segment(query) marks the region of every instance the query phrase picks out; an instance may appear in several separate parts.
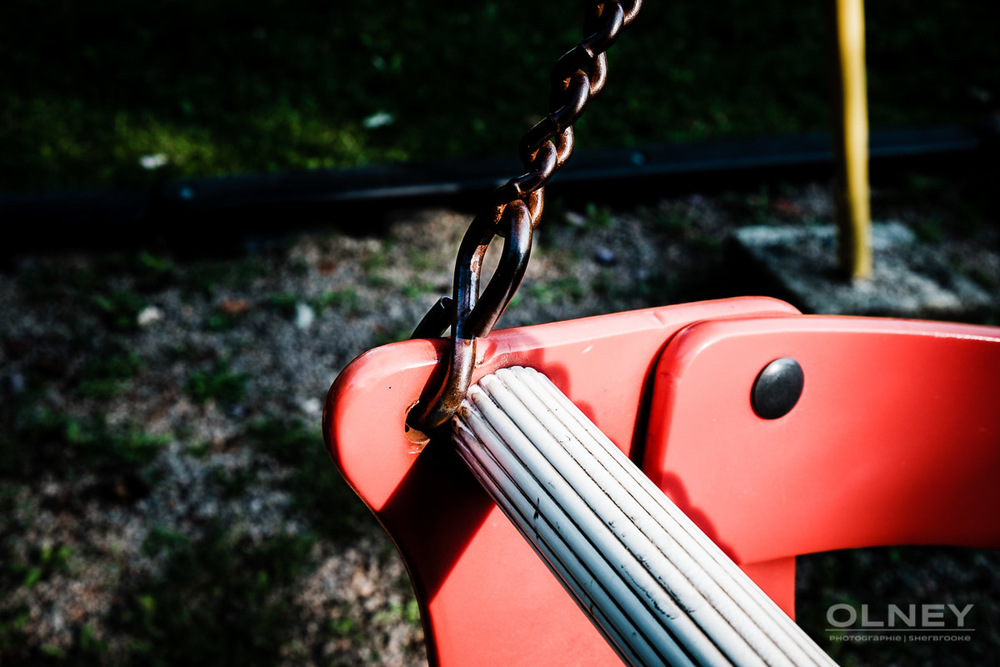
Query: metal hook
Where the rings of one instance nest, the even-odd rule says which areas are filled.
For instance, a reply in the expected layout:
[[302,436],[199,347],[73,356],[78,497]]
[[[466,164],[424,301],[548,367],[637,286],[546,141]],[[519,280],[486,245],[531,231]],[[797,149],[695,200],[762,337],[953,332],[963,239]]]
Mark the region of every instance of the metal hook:
[[532,239],[532,215],[524,201],[516,200],[504,207],[499,226],[506,234],[499,266],[485,289],[479,293],[483,257],[498,231],[494,216],[478,215],[469,227],[459,249],[453,299],[442,298],[420,323],[414,334],[432,335],[435,327],[440,335],[448,320],[452,320],[451,346],[446,378],[430,401],[418,403],[411,411],[407,423],[425,433],[434,431],[449,421],[466,395],[471,384],[476,356],[476,339],[488,335],[505,309],[521,281],[528,262]]

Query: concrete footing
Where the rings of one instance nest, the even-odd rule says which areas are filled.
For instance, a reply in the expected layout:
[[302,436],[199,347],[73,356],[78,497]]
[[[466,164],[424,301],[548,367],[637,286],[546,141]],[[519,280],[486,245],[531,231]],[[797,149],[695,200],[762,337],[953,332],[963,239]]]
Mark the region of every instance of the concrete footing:
[[976,322],[985,317],[991,307],[991,297],[979,285],[952,268],[935,248],[919,241],[909,228],[899,223],[873,224],[874,275],[868,280],[845,280],[838,273],[836,263],[836,230],[833,225],[813,226],[757,226],[741,228],[732,235],[728,249],[728,266],[743,288],[785,299],[805,312],[819,314],[846,314]]

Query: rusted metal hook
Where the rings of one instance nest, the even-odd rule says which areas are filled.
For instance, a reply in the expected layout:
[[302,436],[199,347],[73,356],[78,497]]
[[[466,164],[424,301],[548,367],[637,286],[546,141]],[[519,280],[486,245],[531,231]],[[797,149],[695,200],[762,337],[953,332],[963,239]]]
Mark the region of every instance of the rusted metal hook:
[[[411,410],[407,421],[409,426],[425,433],[433,432],[449,421],[466,395],[471,385],[476,356],[476,339],[489,335],[520,283],[527,265],[532,241],[532,217],[528,205],[517,199],[504,208],[498,224],[493,213],[477,215],[465,235],[458,252],[453,297],[441,299],[422,320],[414,332],[414,337],[440,336],[450,323],[452,327],[450,353],[445,379],[431,400],[420,402]],[[488,247],[500,231],[504,232],[504,244],[500,262],[493,276],[481,294],[479,290],[483,259]]]

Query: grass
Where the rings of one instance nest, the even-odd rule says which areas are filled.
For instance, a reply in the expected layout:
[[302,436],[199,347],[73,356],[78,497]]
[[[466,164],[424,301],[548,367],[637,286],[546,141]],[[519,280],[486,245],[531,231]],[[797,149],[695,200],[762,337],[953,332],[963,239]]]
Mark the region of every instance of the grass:
[[21,585],[26,588],[31,588],[49,577],[53,572],[68,569],[68,564],[72,554],[72,549],[67,545],[62,545],[56,548],[50,545],[43,545],[32,550],[27,563],[8,563],[7,565],[15,578],[22,576]]
[[349,316],[356,316],[362,314],[362,307],[361,300],[357,292],[354,288],[349,287],[337,290],[327,290],[321,293],[315,300],[313,305],[317,313],[321,313],[330,308],[336,309],[341,308],[345,309]]
[[[403,0],[384,11],[351,3],[341,6],[259,0],[206,3],[184,0],[139,4],[105,0],[83,4],[60,0],[42,5],[28,0],[9,0],[0,33],[0,129],[0,190],[151,185],[176,177],[298,169],[336,168],[381,163],[490,155],[513,155],[521,133],[546,110],[548,71],[557,58],[580,40],[577,3],[538,3],[528,13],[516,2],[487,1],[459,6]],[[589,148],[825,129],[829,125],[823,3],[723,0],[709,5],[693,2],[649,3],[611,52],[609,85],[578,125],[578,145]],[[996,9],[989,3],[941,2],[915,9],[903,0],[887,0],[867,5],[869,87],[872,124],[879,126],[975,121],[1000,92],[999,45],[992,37]]]
[[181,269],[169,256],[156,254],[145,250],[139,250],[134,252],[111,253],[101,259],[100,267],[103,272],[111,274],[126,274],[131,277],[139,292],[148,292],[161,290],[175,283],[180,279]]
[[325,449],[321,433],[315,428],[293,418],[272,416],[260,419],[249,425],[246,431],[246,438],[254,448],[289,467],[291,471],[284,483],[292,497],[293,507],[304,516],[317,534],[332,538],[354,535],[363,527],[372,527],[374,518],[348,487],[330,461]]
[[79,372],[79,382],[76,388],[81,395],[101,400],[109,399],[121,393],[124,389],[127,382],[145,368],[144,362],[133,352],[123,349],[118,349],[107,355],[96,356],[85,363]]
[[[3,428],[0,432],[0,477],[29,478],[46,471],[52,474],[71,476],[86,469],[108,474],[137,470],[149,463],[170,440],[170,436],[147,434],[136,425],[111,428],[101,414],[93,414],[86,418],[72,417],[41,404],[24,400],[15,402],[12,413],[5,411],[2,417]],[[52,461],[59,461],[57,466],[52,465]]]
[[244,310],[239,312],[215,312],[210,315],[205,322],[205,329],[211,332],[220,332],[232,330],[240,325],[246,313]]
[[413,300],[418,299],[427,294],[434,292],[434,287],[431,283],[416,277],[413,282],[409,282],[401,286],[402,293],[405,298],[409,300]]
[[[199,539],[158,526],[151,531],[143,547],[147,555],[165,563],[161,572],[123,583],[110,617],[108,631],[125,642],[126,655],[109,653],[108,643],[97,640],[89,626],[82,626],[71,647],[31,646],[23,630],[28,620],[27,608],[9,608],[0,612],[0,653],[36,664],[116,664],[171,665],[178,663],[268,665],[280,662],[281,650],[300,621],[292,584],[315,564],[311,551],[319,540],[351,534],[370,516],[335,472],[323,450],[321,437],[297,422],[274,419],[258,421],[248,428],[248,436],[259,450],[295,468],[287,481],[296,506],[307,518],[311,529],[295,535],[275,535],[255,544],[237,530],[213,522]],[[0,586],[6,591],[36,586],[54,574],[72,567],[73,552],[68,545],[47,545],[28,549],[24,558],[3,551],[5,542],[0,542]],[[252,481],[250,472],[214,476],[227,497],[240,495]],[[420,619],[414,600],[385,612],[413,623]],[[0,508],[6,516],[12,509],[13,497],[0,485]],[[329,627],[330,636],[343,636],[351,632],[351,620]]]
[[611,226],[613,221],[611,212],[608,208],[600,206],[592,202],[587,202],[585,206],[584,221],[584,230],[593,230],[599,228],[607,228]]
[[584,288],[575,276],[567,276],[543,283],[536,283],[529,286],[528,291],[531,300],[543,305],[548,305],[563,301],[578,301],[584,297]]
[[[172,283],[177,277],[177,267],[168,260],[142,251],[133,253],[109,255],[94,268],[84,268],[54,264],[29,268],[18,273],[17,278],[24,299],[28,301],[81,301],[87,303],[90,311],[106,328],[115,333],[132,333],[139,329],[138,315],[148,306],[147,295]],[[125,275],[129,276],[129,287],[122,286],[114,279]]]
[[301,300],[296,294],[287,293],[269,295],[266,300],[267,305],[279,313],[287,319],[294,319],[297,309],[297,307]]
[[199,261],[186,266],[186,272],[180,283],[182,294],[189,298],[197,296],[211,297],[218,291],[225,290],[244,291],[251,288],[256,281],[267,276],[269,269],[267,263],[259,257],[251,255],[226,262],[212,261]]
[[[219,487],[223,498],[229,500],[241,497],[258,479],[257,471],[252,468],[244,468],[233,470],[228,470],[223,467],[211,467],[209,471],[209,477],[213,483]],[[193,451],[189,448],[188,452],[197,457],[199,452],[196,447]]]
[[228,360],[217,360],[209,370],[195,372],[189,377],[185,387],[188,395],[198,404],[214,401],[227,405],[234,405],[240,402],[246,395],[247,375],[231,371]]
[[149,578],[123,593],[123,601],[113,615],[115,631],[129,639],[130,660],[133,664],[174,665],[178,663],[268,665],[279,662],[281,649],[297,619],[290,586],[309,563],[313,539],[306,536],[274,536],[255,546],[238,533],[218,524],[210,526],[203,538],[191,542],[183,535],[161,530],[152,532],[145,546],[149,555],[159,555],[167,560],[163,574]]
[[371,337],[371,343],[373,347],[376,347],[409,339],[413,332],[413,325],[408,323],[397,325],[391,328],[378,324],[374,325]]
[[[236,529],[217,523],[210,524],[199,539],[162,527],[153,527],[143,547],[147,555],[165,563],[161,572],[122,584],[107,629],[118,639],[125,638],[126,655],[111,654],[107,644],[97,640],[85,626],[68,651],[54,647],[29,648],[21,631],[27,617],[19,609],[0,616],[0,649],[45,664],[116,664],[125,657],[127,664],[170,665],[181,663],[268,665],[280,662],[283,650],[300,620],[293,584],[316,565],[312,551],[318,541],[348,537],[374,524],[371,516],[338,475],[326,455],[319,432],[296,419],[271,417],[254,421],[246,427],[245,438],[259,452],[289,467],[290,472],[284,483],[292,497],[294,508],[305,518],[309,529],[293,535],[275,535],[255,543]],[[72,559],[72,552],[62,546],[33,550],[27,562],[4,559],[0,574],[5,591],[40,581]],[[228,498],[240,496],[254,481],[254,470],[230,473],[214,467],[212,478]],[[419,613],[414,599],[386,610],[375,622],[405,621],[419,623]],[[331,620],[327,631],[331,637],[356,637],[360,631],[349,617]]]
[[91,302],[95,310],[110,330],[120,332],[130,332],[138,329],[138,315],[147,305],[141,296],[129,290],[112,288],[106,292],[93,295]]

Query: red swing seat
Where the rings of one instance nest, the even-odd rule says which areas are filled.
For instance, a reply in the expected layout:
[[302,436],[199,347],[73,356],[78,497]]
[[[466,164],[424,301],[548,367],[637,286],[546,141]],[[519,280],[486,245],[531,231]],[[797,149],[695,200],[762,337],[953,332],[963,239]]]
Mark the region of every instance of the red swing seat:
[[[865,318],[805,316],[780,300],[741,298],[643,310],[495,332],[480,341],[475,378],[515,364],[540,369],[683,510],[790,615],[794,615],[795,555],[827,550],[897,544],[935,544],[1000,548],[1000,333],[1000,329],[980,326]],[[407,414],[440,368],[449,343],[447,339],[405,341],[366,352],[345,369],[330,390],[324,414],[324,432],[335,464],[392,537],[409,569],[420,605],[431,662],[444,665],[489,664],[606,665],[618,659],[595,628],[443,440],[426,443],[404,428]],[[785,357],[796,359],[805,374],[802,395],[787,416],[765,420],[755,413],[749,396],[755,379],[768,362]]]

